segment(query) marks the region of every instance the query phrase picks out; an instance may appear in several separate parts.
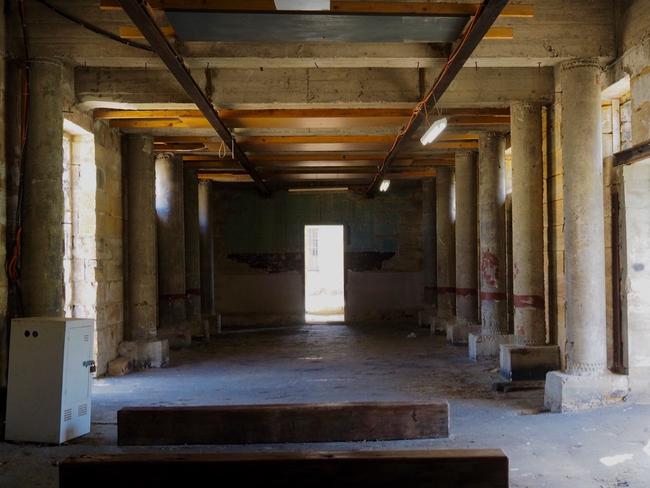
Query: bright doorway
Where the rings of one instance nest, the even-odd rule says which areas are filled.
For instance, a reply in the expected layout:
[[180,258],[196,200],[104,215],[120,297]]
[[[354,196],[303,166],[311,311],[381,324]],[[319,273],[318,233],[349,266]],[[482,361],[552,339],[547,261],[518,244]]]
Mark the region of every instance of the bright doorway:
[[344,322],[345,314],[344,281],[344,227],[340,225],[306,225],[305,231],[305,318],[307,323],[320,322]]

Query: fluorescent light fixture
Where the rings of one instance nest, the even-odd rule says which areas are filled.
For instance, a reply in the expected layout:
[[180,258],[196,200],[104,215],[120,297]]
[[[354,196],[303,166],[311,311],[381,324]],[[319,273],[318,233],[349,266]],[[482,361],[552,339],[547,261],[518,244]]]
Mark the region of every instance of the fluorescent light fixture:
[[305,188],[290,188],[288,191],[291,193],[304,193],[325,192],[340,192],[347,191],[349,187],[307,187]]
[[426,145],[434,141],[444,130],[447,126],[447,118],[442,118],[433,122],[421,138],[420,140],[422,145]]
[[330,0],[274,0],[276,10],[281,11],[326,11],[330,10]]
[[390,180],[383,180],[380,185],[380,189],[379,187],[380,192],[385,192],[389,189],[390,185]]

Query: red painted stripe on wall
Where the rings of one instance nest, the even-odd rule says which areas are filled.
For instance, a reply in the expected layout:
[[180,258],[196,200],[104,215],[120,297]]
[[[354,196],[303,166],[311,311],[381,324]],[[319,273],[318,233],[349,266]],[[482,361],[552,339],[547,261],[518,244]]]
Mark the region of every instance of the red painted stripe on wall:
[[506,293],[496,292],[481,292],[480,295],[480,299],[483,301],[495,301],[506,300]]
[[475,295],[478,293],[477,289],[473,288],[456,288],[456,295],[461,296],[468,296]]
[[533,295],[513,295],[513,304],[515,308],[529,308],[544,309],[545,305],[545,301],[543,296]]

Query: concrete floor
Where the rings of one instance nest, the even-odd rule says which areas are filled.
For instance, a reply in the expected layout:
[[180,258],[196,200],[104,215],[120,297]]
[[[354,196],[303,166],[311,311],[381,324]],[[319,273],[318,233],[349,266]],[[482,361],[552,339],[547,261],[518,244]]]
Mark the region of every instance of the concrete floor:
[[240,451],[277,449],[288,450],[308,447],[320,450],[360,449],[455,448],[500,447],[510,457],[511,487],[650,487],[650,405],[624,405],[574,414],[541,413],[543,390],[499,394],[490,388],[497,379],[495,363],[473,363],[468,360],[465,348],[448,346],[441,337],[430,337],[427,331],[408,325],[391,324],[380,326],[311,325],[304,327],[226,333],[207,345],[200,345],[173,354],[171,367],[160,370],[151,370],[119,378],[98,379],[94,382],[93,425],[90,435],[60,447],[48,447],[0,443],[0,487],[57,487],[57,461],[70,455],[105,452],[143,452],[150,448],[116,448],[116,410],[125,405],[179,405],[380,400],[448,399],[451,412],[451,435],[449,439],[416,441],[314,444],[310,445],[175,447],[164,450],[219,451],[230,449]]

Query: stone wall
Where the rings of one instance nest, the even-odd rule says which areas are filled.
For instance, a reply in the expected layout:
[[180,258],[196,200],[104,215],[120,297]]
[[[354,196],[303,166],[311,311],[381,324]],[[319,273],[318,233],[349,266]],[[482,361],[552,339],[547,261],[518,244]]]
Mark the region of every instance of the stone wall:
[[96,345],[97,375],[106,374],[108,362],[117,356],[117,347],[123,339],[124,317],[124,302],[123,227],[124,219],[122,201],[122,166],[121,139],[119,130],[110,128],[105,121],[93,121],[91,113],[79,111],[75,105],[73,73],[71,68],[64,71],[64,81],[66,100],[64,104],[67,119],[92,133],[94,141],[94,161],[96,173],[95,212],[95,251],[96,259],[93,267],[85,278],[95,283],[96,289]]
[[422,194],[420,182],[393,184],[389,191],[370,199],[352,192],[307,194],[276,192],[271,199],[261,199],[254,190],[236,190],[223,186],[214,186],[214,201],[216,261],[215,282],[217,312],[222,314],[225,325],[236,323],[304,323],[304,226],[310,224],[340,224],[345,226],[346,319],[352,321],[401,318],[414,319],[423,301],[422,254],[421,232],[422,218]]

